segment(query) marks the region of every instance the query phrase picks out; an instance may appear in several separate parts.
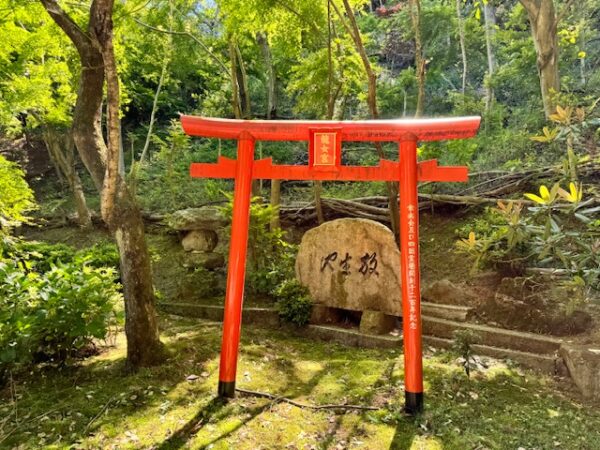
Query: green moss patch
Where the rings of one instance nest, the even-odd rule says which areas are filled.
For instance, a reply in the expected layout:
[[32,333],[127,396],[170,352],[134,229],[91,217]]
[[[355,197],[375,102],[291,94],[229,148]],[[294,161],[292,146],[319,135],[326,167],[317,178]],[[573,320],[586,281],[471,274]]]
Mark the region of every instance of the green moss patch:
[[125,342],[122,336],[101,354],[83,362],[80,367],[55,371],[39,368],[4,391],[0,408],[0,448],[132,448],[176,449],[181,448],[242,449],[273,448],[454,449],[477,448],[600,448],[600,411],[579,402],[575,396],[561,393],[554,381],[498,364],[467,379],[455,359],[445,352],[427,355],[425,360],[426,412],[415,420],[403,415],[403,369],[401,351],[355,349],[293,337],[283,332],[244,327],[238,371],[238,387],[282,395],[307,404],[359,404],[379,407],[378,411],[355,411],[342,414],[327,410],[304,409],[267,399],[241,396],[227,403],[215,399],[221,333],[219,324],[165,316],[161,322],[163,338],[172,356],[163,365],[131,374],[124,373]]

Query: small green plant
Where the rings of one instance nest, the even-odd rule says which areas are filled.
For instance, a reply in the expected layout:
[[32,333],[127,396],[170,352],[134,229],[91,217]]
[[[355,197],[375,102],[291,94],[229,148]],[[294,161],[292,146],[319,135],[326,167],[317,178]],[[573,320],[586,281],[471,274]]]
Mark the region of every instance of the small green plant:
[[[250,220],[248,244],[248,257],[246,283],[246,289],[253,294],[272,295],[282,281],[294,277],[294,263],[297,250],[296,246],[285,241],[283,231],[279,228],[271,230],[270,225],[273,215],[278,213],[277,209],[270,205],[261,203],[259,198],[253,198],[250,207]],[[230,201],[222,209],[222,214],[226,217],[231,218],[233,207],[233,199],[231,195],[227,195]]]
[[303,326],[309,321],[312,309],[312,301],[307,288],[299,283],[296,279],[290,279],[282,282],[277,288],[274,293],[275,298],[277,302],[276,306],[280,316],[284,320],[299,326]]
[[50,244],[43,242],[29,242],[5,236],[0,247],[0,383],[7,372],[41,361],[61,364],[84,349],[92,346],[95,339],[106,339],[112,328],[121,318],[117,308],[121,302],[120,285],[116,282],[117,274],[115,267],[114,246],[102,244],[77,252],[72,247],[62,244]]
[[565,289],[575,295],[568,295],[570,305],[565,310],[570,311],[574,310],[573,300],[587,297],[590,289],[600,289],[600,237],[593,218],[600,211],[600,207],[590,207],[589,202],[583,201],[583,188],[571,182],[568,191],[561,188],[557,182],[550,190],[545,186],[540,187],[539,194],[527,193],[525,197],[535,203],[525,210],[523,202],[499,202],[496,211],[503,219],[503,224],[490,224],[489,229],[478,235],[472,230],[469,235],[456,243],[457,250],[471,256],[474,261],[474,269],[483,265],[500,266],[508,266],[521,269],[528,267],[559,269],[566,276]]
[[472,354],[472,346],[474,343],[476,337],[475,333],[470,330],[455,330],[453,336],[452,351],[456,353],[461,360],[461,364],[468,378],[470,378],[470,374],[472,369],[476,368],[475,360]]
[[7,160],[0,154],[0,233],[8,234],[13,227],[21,223],[30,221],[26,214],[35,208],[34,196],[32,191],[25,180],[23,171],[14,163]]
[[82,267],[74,263],[59,263],[46,273],[25,272],[18,263],[5,260],[0,263],[0,375],[16,368],[40,361],[48,361],[54,363],[64,363],[69,357],[76,356],[77,352],[91,345],[94,339],[106,339],[111,326],[117,321],[116,306],[120,299],[119,286],[115,282],[116,275],[114,269],[102,268]]

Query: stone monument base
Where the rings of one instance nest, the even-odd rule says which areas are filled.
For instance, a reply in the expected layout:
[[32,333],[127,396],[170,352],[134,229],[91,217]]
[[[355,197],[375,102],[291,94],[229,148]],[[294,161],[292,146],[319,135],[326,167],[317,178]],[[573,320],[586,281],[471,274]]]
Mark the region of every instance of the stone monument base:
[[380,335],[386,334],[397,328],[398,317],[390,315],[378,311],[370,310],[366,310],[362,312],[350,311],[338,308],[326,306],[321,304],[315,304],[312,309],[310,323],[317,325],[332,325],[341,324],[342,321],[352,315],[357,316],[360,314],[360,321],[359,330],[361,334]]

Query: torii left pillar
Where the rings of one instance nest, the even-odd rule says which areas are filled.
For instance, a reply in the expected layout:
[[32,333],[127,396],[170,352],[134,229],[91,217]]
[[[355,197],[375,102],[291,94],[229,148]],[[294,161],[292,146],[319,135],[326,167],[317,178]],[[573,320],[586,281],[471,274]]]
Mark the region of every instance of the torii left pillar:
[[[413,415],[423,409],[423,388],[421,334],[418,213],[417,181],[468,181],[467,167],[438,167],[436,160],[417,163],[417,142],[471,137],[476,134],[480,121],[479,117],[444,119],[392,120],[341,122],[328,121],[248,121],[182,116],[182,124],[187,134],[197,136],[238,139],[237,160],[220,157],[217,164],[193,163],[190,170],[192,177],[235,178],[233,212],[226,292],[218,392],[221,397],[234,397],[241,326],[252,179],[366,181],[400,181],[400,238],[404,354],[405,366],[405,410]],[[381,160],[378,166],[341,166],[341,141],[397,141],[399,146],[399,162]],[[254,161],[254,140],[306,141],[310,143],[309,166],[272,165],[271,158]]]
[[254,160],[254,138],[247,132],[243,132],[238,139],[238,158],[236,166],[231,235],[229,254],[224,315],[218,394],[223,397],[233,397],[235,393],[235,384],[241,327],[241,314],[243,302],[249,221],[250,217],[249,212],[252,187],[252,172]]

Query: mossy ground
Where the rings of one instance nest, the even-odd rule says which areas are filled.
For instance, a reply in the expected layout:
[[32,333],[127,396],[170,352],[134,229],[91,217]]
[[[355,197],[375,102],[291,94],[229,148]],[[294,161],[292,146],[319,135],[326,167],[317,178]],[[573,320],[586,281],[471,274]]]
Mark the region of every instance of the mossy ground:
[[[459,365],[449,353],[428,353],[425,358],[426,412],[415,420],[402,414],[403,368],[401,351],[355,349],[293,337],[283,331],[270,331],[244,326],[238,373],[238,387],[286,396],[308,404],[357,404],[378,406],[379,410],[337,414],[331,411],[315,411],[265,399],[240,396],[224,405],[215,398],[220,340],[220,324],[168,316],[161,319],[162,336],[171,356],[163,365],[130,374],[124,372],[124,340],[121,334],[113,347],[81,363],[80,367],[61,369],[41,368],[15,377],[14,384],[2,390],[0,413],[0,448],[171,449],[185,448],[240,449],[484,449],[551,449],[600,449],[600,410],[577,400],[575,394],[561,393],[560,387],[552,380],[497,364],[467,379]],[[198,380],[188,381],[188,375],[198,375]]]

